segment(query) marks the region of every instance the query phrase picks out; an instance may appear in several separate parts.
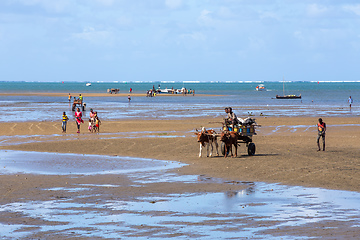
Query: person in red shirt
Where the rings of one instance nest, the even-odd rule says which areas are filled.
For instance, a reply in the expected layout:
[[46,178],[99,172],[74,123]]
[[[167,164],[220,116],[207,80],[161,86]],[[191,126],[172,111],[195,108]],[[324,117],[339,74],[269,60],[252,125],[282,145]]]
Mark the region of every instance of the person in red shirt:
[[317,126],[318,128],[318,135],[317,139],[318,151],[321,151],[320,144],[320,138],[322,138],[323,144],[323,151],[325,151],[325,136],[326,128],[326,124],[327,123],[323,122],[322,118],[320,118],[319,117]]
[[77,129],[77,133],[80,133],[80,124],[83,123],[82,117],[82,113],[78,107],[76,112],[75,113],[75,117],[78,131]]

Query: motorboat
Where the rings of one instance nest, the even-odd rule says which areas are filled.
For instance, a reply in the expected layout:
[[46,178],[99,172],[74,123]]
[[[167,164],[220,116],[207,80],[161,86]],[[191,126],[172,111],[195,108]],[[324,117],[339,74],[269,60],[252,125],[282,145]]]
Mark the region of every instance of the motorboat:
[[256,91],[266,91],[266,89],[264,85],[262,84],[261,84],[256,87]]
[[178,94],[185,93],[185,89],[184,87],[180,89],[175,89],[171,88],[171,89],[167,88],[163,89],[159,88],[155,91],[158,93],[165,94],[163,93],[168,94]]
[[86,83],[86,86],[91,86],[91,83]]

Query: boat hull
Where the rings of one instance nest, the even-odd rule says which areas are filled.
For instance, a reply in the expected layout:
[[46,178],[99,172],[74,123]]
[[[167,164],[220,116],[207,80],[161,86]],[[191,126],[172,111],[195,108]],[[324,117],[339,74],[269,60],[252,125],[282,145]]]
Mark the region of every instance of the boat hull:
[[300,95],[296,96],[298,95],[286,95],[282,96],[276,95],[276,99],[301,99],[301,93]]

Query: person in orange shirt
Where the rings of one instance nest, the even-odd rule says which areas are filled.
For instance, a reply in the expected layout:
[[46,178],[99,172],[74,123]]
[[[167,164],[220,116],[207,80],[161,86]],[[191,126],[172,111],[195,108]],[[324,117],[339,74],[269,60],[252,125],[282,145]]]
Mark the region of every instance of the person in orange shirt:
[[326,124],[327,123],[323,122],[322,118],[320,118],[319,117],[317,126],[318,128],[318,135],[317,140],[318,150],[316,151],[321,151],[320,144],[320,138],[322,138],[323,144],[323,151],[325,151],[325,136],[326,128]]

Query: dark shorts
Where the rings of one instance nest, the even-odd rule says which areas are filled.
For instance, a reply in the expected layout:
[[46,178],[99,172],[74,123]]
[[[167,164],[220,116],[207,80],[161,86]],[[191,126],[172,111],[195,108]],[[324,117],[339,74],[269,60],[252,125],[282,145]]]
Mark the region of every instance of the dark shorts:
[[317,142],[318,140],[319,142],[320,138],[322,138],[324,142],[325,140],[325,132],[321,133],[322,132],[318,132]]

